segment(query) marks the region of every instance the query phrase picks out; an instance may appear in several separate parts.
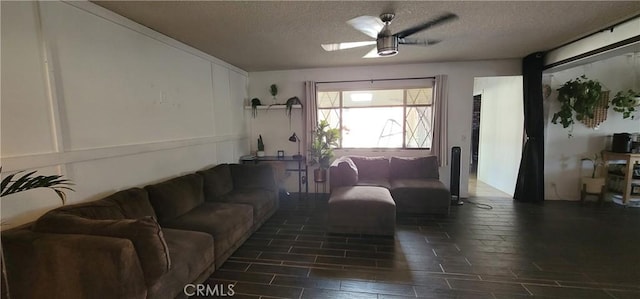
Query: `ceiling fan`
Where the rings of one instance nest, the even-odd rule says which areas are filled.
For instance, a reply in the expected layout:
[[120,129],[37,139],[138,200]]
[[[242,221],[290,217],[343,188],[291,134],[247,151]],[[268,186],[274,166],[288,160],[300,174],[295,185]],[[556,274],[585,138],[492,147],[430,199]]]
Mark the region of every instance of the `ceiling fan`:
[[334,51],[348,49],[370,45],[376,45],[376,47],[366,54],[363,58],[387,57],[396,55],[398,52],[398,44],[425,46],[429,46],[441,42],[438,40],[434,40],[411,38],[409,36],[429,28],[433,26],[442,24],[456,19],[459,17],[452,13],[445,13],[433,19],[418,25],[391,35],[390,24],[396,15],[392,13],[382,13],[380,17],[366,16],[360,16],[346,22],[356,29],[369,36],[377,39],[372,41],[347,42],[341,43],[321,44],[322,48],[326,51]]

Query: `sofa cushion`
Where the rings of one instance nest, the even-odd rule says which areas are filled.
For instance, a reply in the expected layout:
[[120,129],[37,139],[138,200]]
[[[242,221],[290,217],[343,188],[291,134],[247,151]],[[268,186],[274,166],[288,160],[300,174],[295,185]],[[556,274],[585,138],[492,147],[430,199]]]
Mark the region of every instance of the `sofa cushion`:
[[396,216],[396,205],[388,189],[384,188],[368,186],[348,186],[335,189],[331,194],[328,203],[328,214],[327,219],[329,231],[336,233],[352,233],[375,234],[389,235],[393,236],[395,232]]
[[149,216],[156,218],[157,217],[149,200],[148,193],[144,189],[138,188],[129,188],[131,189],[122,190],[104,198],[103,200],[116,202],[120,208],[125,218],[132,219],[137,219]]
[[140,219],[98,220],[84,218],[74,215],[55,212],[57,213],[48,213],[39,218],[35,223],[33,227],[33,231],[47,233],[74,234],[79,234],[114,237],[128,239],[132,242],[135,248],[142,267],[146,282],[149,286],[169,270],[171,266],[171,261],[168,248],[164,238],[162,230],[156,220],[151,217],[147,217]]
[[189,212],[166,223],[162,226],[171,228],[198,231],[208,233],[213,236],[214,240],[216,260],[220,256],[225,254],[229,250],[233,248],[249,234],[253,223],[253,209],[250,205],[212,202],[208,202],[202,204]]
[[209,276],[215,268],[214,259],[214,241],[212,236],[206,233],[194,231],[182,230],[163,228],[164,237],[168,246],[172,261],[172,266],[171,271],[164,275],[155,283],[149,287],[147,298],[175,298],[182,293],[185,283],[190,283],[195,282],[201,276]]
[[278,200],[277,193],[269,190],[241,190],[230,193],[222,199],[229,203],[244,204],[252,206],[253,210],[253,220],[254,224],[263,222],[267,216],[276,209]]
[[374,157],[352,156],[351,159],[357,168],[358,170],[358,180],[367,179],[389,179],[389,159],[382,157]]
[[435,179],[439,179],[439,171],[437,157],[435,156],[429,156],[425,157],[391,157],[390,162],[390,178],[407,179],[415,179],[420,178]]
[[229,193],[233,190],[233,183],[229,166],[229,164],[221,164],[214,167],[201,171],[196,172],[203,177],[203,181],[204,191],[205,200],[210,201],[214,201],[220,198],[220,197]]
[[50,211],[46,214],[54,215],[52,214],[64,214],[73,215],[90,219],[103,220],[125,219],[126,218],[120,206],[116,202],[106,199],[83,203],[60,207]]
[[189,174],[152,185],[146,186],[145,188],[149,194],[149,199],[158,217],[158,221],[163,224],[170,220],[185,214],[204,202],[203,184],[203,180],[202,176],[195,174]]
[[429,213],[448,214],[451,198],[449,190],[442,182],[437,179],[395,179],[391,181],[391,193],[397,206],[397,211],[403,213]]

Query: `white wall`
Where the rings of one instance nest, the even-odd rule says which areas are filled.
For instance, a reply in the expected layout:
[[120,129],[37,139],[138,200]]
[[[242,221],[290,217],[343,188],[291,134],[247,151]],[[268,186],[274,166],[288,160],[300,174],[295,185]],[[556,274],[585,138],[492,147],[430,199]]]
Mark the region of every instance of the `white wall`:
[[[461,190],[461,196],[468,196],[468,180],[473,88],[475,77],[513,75],[520,75],[520,59],[512,60],[436,63],[358,67],[331,68],[279,71],[253,72],[249,73],[250,82],[249,87],[249,98],[257,97],[264,101],[272,98],[268,93],[268,87],[272,84],[277,84],[280,90],[281,99],[286,99],[292,96],[298,96],[304,103],[304,81],[325,82],[330,81],[430,77],[441,74],[448,75],[449,122],[448,148],[459,145],[462,149]],[[259,127],[253,126],[250,133],[252,145],[258,133],[286,130],[288,126],[283,117],[282,121],[270,123],[264,121]],[[362,154],[384,156],[399,155],[408,156],[425,155],[419,151],[411,151],[397,152],[388,150],[368,153],[336,151],[336,155],[353,154]],[[270,143],[271,149],[282,147],[286,150],[293,150],[292,145],[280,136],[266,138],[264,133],[265,143]],[[449,165],[440,169],[441,179],[445,184],[449,185]],[[294,122],[291,131],[302,132],[302,123]],[[334,53],[326,55],[337,55]]]
[[640,113],[635,113],[635,119],[622,119],[622,114],[615,112],[610,108],[607,115],[607,120],[596,129],[590,129],[579,123],[574,126],[573,137],[568,138],[568,129],[564,129],[560,124],[552,124],[551,119],[553,114],[558,111],[560,106],[557,101],[557,89],[568,80],[584,75],[591,79],[599,81],[605,90],[610,90],[610,98],[611,100],[617,91],[631,89],[640,90],[640,55],[637,53],[618,56],[558,72],[544,75],[543,81],[550,85],[553,91],[550,97],[545,100],[546,130],[545,147],[545,199],[579,200],[579,177],[590,175],[590,166],[586,161],[583,165],[579,159],[601,152],[606,146],[605,141],[607,136],[621,132],[635,133],[640,132]]
[[510,76],[506,77],[489,77],[477,78],[475,82],[476,94],[481,94],[480,138],[479,147],[479,159],[477,175],[477,179],[501,191],[513,196],[519,168],[523,143],[523,131],[524,125],[522,76]]
[[[248,78],[244,71],[87,2],[10,2],[2,1],[2,32],[1,151],[3,175],[26,169],[38,169],[41,174],[62,174],[75,182],[76,192],[69,193],[68,204],[96,199],[115,191],[159,181],[223,162],[237,162],[240,156],[249,152],[242,104],[246,101]],[[46,211],[61,204],[52,191],[38,190],[5,197],[1,201],[3,229],[33,220]]]

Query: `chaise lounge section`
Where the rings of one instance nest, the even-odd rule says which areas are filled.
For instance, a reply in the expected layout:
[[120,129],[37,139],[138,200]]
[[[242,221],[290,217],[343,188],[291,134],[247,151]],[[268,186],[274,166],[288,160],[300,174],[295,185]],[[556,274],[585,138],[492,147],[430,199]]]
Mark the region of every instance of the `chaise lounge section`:
[[439,174],[437,157],[433,156],[421,157],[393,157],[389,158],[381,157],[345,156],[335,160],[330,167],[330,185],[332,193],[341,187],[356,186],[375,186],[388,189],[396,205],[397,213],[445,214],[449,213],[451,195],[448,189],[439,179]]

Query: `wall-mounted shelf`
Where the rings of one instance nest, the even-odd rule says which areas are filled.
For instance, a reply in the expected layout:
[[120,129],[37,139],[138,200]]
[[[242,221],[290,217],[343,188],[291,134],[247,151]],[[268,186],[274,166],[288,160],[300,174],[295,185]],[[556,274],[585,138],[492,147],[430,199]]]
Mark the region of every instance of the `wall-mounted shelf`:
[[[262,105],[255,107],[259,110],[266,110],[281,109],[285,109],[287,105],[283,104],[277,104],[275,105],[270,106],[268,105]],[[292,108],[295,109],[300,109],[303,107],[300,105],[293,105]],[[244,106],[244,109],[247,110],[251,110],[252,108],[252,106]]]

